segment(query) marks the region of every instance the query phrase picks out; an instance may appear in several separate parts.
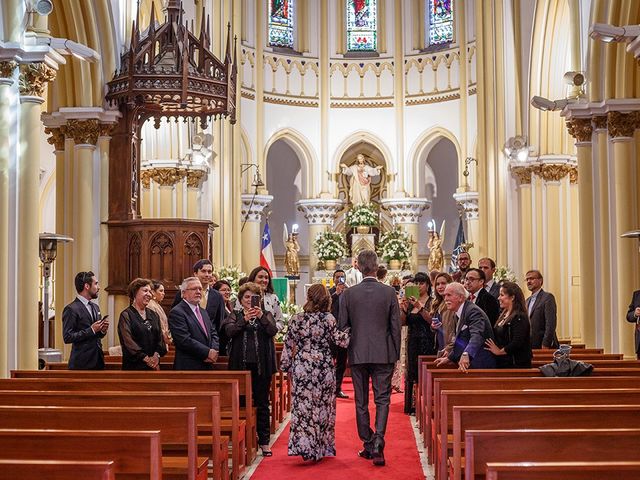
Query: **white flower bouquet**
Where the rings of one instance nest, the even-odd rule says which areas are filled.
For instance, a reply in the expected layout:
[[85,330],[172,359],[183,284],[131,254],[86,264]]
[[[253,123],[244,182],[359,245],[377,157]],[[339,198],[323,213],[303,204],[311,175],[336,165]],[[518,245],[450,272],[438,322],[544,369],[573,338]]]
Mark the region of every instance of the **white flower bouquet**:
[[299,305],[286,301],[280,303],[281,308],[283,315],[282,327],[280,331],[276,334],[275,339],[276,342],[283,342],[286,336],[288,330],[288,326],[290,318],[294,315],[303,311]]
[[508,267],[504,266],[497,266],[493,276],[493,280],[497,283],[501,283],[505,281],[516,282],[516,277],[512,270]]
[[246,276],[246,273],[241,271],[239,266],[221,266],[216,273],[219,280],[224,280],[230,283],[231,287],[231,297],[232,301],[236,300],[239,289],[238,280]]
[[372,204],[360,204],[352,207],[346,214],[346,222],[350,227],[367,226],[374,226],[378,224],[378,214],[374,205]]
[[321,232],[316,236],[313,247],[317,255],[320,260],[336,260],[345,257],[347,252],[347,247],[345,238],[343,234],[327,230],[329,231]]
[[395,228],[383,234],[380,239],[378,246],[378,253],[385,261],[396,260],[401,260],[408,259],[412,253],[412,244],[411,239],[408,233],[396,226]]

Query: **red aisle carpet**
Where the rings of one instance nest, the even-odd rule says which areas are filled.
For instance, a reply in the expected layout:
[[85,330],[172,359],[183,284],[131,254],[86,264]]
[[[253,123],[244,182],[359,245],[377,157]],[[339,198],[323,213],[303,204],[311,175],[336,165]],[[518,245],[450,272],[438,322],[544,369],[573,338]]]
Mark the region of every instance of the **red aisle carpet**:
[[[374,467],[371,461],[360,458],[356,453],[363,447],[357,435],[352,385],[350,379],[346,378],[343,384],[343,389],[351,398],[347,400],[337,399],[336,440],[336,457],[327,457],[315,464],[303,461],[301,457],[288,457],[287,452],[289,429],[288,425],[273,446],[273,457],[264,458],[252,476],[251,480],[299,480],[303,479],[324,480],[348,479],[352,480],[363,479],[369,480],[390,479],[416,480],[425,478],[422,470],[414,436],[409,417],[403,413],[403,394],[392,394],[390,413],[385,437],[386,443],[385,453],[386,467]],[[375,419],[375,407],[371,394],[370,402],[371,420]]]

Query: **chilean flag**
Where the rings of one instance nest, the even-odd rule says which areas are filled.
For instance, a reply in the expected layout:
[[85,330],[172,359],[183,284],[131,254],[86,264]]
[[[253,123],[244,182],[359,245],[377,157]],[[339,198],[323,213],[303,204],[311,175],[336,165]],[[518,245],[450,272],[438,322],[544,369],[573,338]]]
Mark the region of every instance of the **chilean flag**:
[[271,277],[273,277],[273,268],[275,268],[275,263],[274,259],[269,226],[267,221],[264,228],[261,244],[260,265],[268,270]]

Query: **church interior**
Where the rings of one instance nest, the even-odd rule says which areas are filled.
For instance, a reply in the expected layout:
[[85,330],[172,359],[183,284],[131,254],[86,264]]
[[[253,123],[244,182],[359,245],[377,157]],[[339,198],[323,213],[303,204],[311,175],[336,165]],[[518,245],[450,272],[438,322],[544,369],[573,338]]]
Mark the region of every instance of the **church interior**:
[[[72,346],[63,341],[62,311],[76,297],[75,274],[93,271],[101,289],[96,302],[112,323],[101,343],[105,350],[120,345],[115,320],[130,303],[126,285],[137,277],[161,280],[166,290],[166,310],[198,259],[210,259],[217,277],[239,280],[267,259],[275,284],[291,313],[303,306],[309,285],[320,283],[332,288],[335,268],[349,269],[359,250],[376,249],[392,276],[456,270],[456,254],[468,251],[473,265],[488,257],[527,294],[525,276],[532,269],[543,273],[545,288],[557,301],[557,338],[571,343],[636,360],[636,325],[627,321],[627,308],[639,287],[640,183],[640,1],[621,0],[0,0],[0,379],[7,379],[13,370],[37,370],[49,352],[57,362],[68,361]],[[439,466],[438,478],[446,478],[447,466]]]

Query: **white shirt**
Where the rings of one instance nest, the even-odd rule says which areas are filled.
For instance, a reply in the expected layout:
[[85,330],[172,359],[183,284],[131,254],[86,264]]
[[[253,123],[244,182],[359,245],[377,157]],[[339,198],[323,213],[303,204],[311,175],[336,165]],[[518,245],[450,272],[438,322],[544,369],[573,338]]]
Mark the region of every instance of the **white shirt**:
[[345,272],[346,277],[345,282],[349,288],[358,284],[363,280],[363,275],[357,268],[353,267]]
[[528,314],[530,315],[533,309],[537,296],[540,291],[539,289],[538,291],[534,293],[529,297]]
[[489,280],[485,285],[485,287],[484,287],[487,292],[490,292],[491,289],[494,283],[495,283],[493,279],[491,280]]
[[191,309],[197,319],[198,317],[198,313],[196,313],[197,309],[200,305],[199,304],[195,305],[192,304],[186,300],[184,300]]
[[[476,293],[468,292],[469,293],[469,297],[466,299],[472,303],[476,304],[478,298],[478,294],[480,290],[479,289]],[[471,295],[475,295],[474,296],[473,300],[471,299]]]
[[77,299],[79,299],[83,304],[86,308],[89,313],[91,318],[93,319],[94,317],[94,312],[89,304],[90,301],[86,299],[86,298],[80,295],[77,295]]

